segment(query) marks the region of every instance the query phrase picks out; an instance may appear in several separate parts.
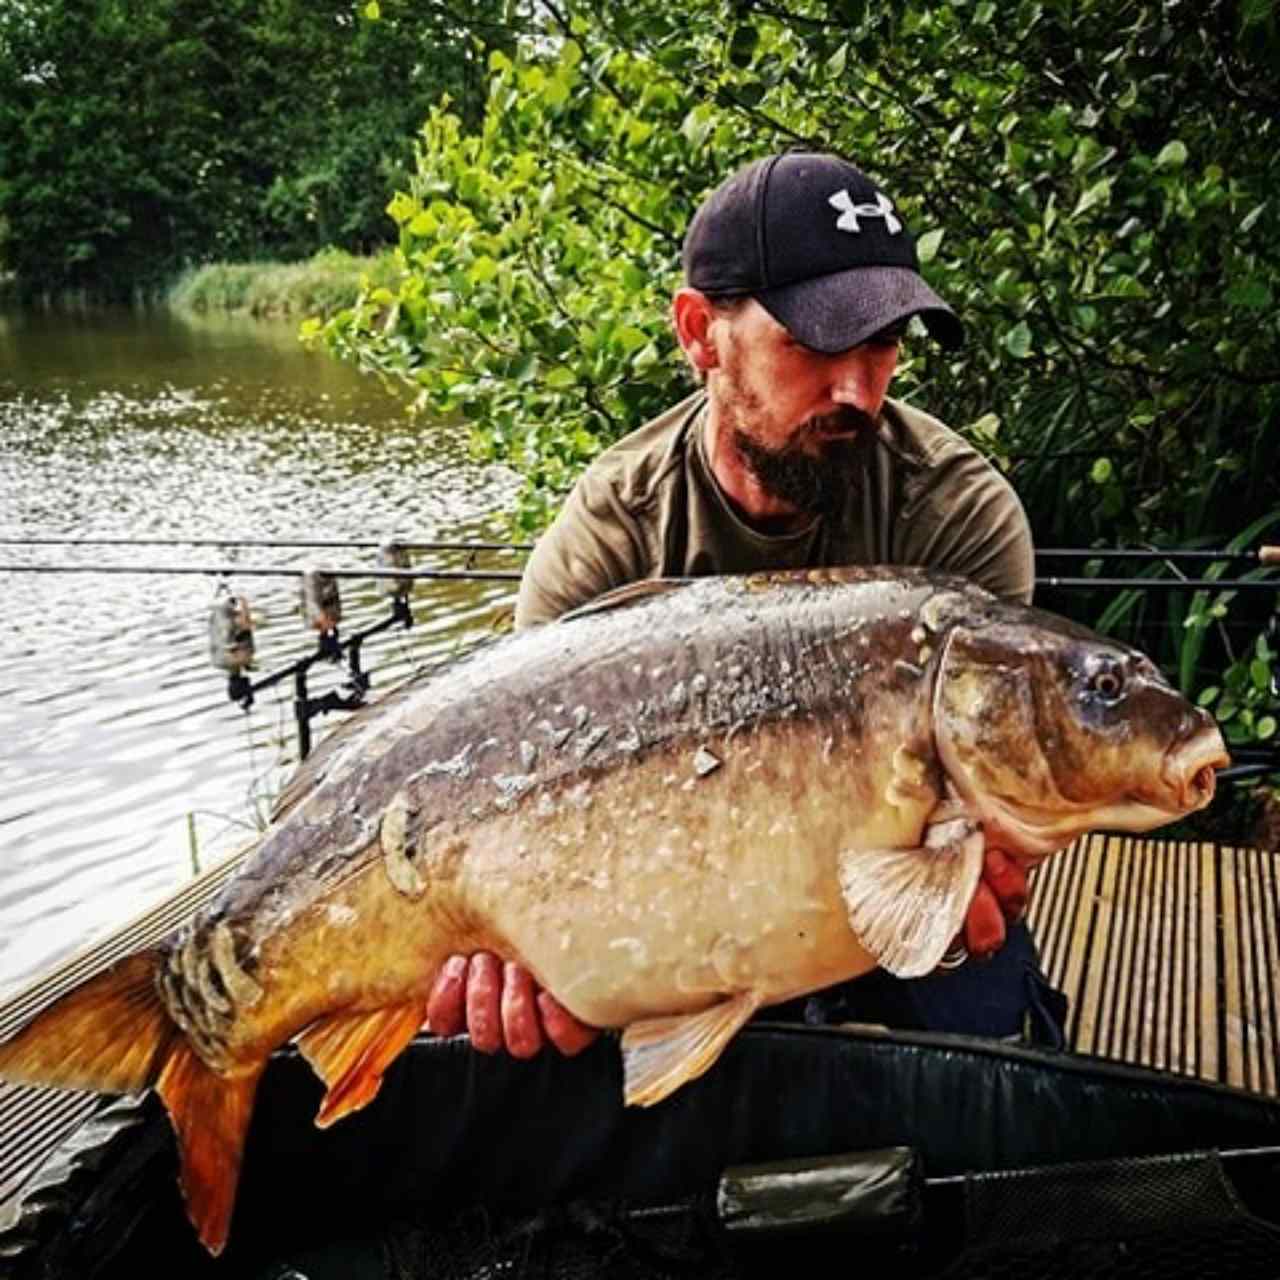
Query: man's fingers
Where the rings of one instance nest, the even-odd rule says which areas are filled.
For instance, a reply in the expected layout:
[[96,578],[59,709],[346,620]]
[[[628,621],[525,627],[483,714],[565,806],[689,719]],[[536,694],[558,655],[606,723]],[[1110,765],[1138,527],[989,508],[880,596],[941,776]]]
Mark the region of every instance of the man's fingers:
[[509,962],[504,967],[501,1006],[502,1030],[508,1052],[517,1059],[530,1059],[542,1050],[544,1039],[535,999],[537,992],[531,975],[519,965]]
[[538,988],[529,972],[513,962],[503,964],[493,953],[479,952],[472,956],[454,955],[445,961],[428,998],[426,1025],[433,1034],[448,1036],[468,1032],[475,1049],[492,1054],[504,1048],[519,1060],[535,1057],[548,1041],[564,1056],[574,1056],[598,1038],[599,1030],[579,1022],[554,997]]
[[447,959],[434,984],[428,1000],[426,1025],[432,1033],[442,1036],[460,1035],[466,1024],[466,992],[468,967],[468,958],[463,955],[453,955]]
[[1025,913],[1029,890],[1026,870],[1018,861],[999,849],[987,849],[985,853],[982,880],[991,890],[998,902],[1006,919],[1015,923]]
[[972,957],[989,957],[1003,945],[1006,937],[1005,917],[997,898],[985,881],[980,881],[964,922],[963,931],[964,944]]
[[593,1043],[600,1033],[599,1029],[582,1023],[571,1014],[547,991],[539,991],[536,998],[546,1036],[560,1053],[568,1058],[574,1056]]
[[493,953],[479,952],[471,955],[466,984],[466,1025],[473,1047],[482,1052],[495,1053],[503,1047],[503,1030],[500,1010],[503,972],[501,963]]

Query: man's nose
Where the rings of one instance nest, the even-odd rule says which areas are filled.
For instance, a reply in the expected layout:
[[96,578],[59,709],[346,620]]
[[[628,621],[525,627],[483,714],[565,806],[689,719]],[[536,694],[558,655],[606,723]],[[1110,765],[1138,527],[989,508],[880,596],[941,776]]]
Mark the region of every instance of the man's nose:
[[877,415],[880,411],[896,368],[898,357],[897,343],[858,346],[843,354],[834,364],[831,397],[834,403],[851,406],[871,416]]

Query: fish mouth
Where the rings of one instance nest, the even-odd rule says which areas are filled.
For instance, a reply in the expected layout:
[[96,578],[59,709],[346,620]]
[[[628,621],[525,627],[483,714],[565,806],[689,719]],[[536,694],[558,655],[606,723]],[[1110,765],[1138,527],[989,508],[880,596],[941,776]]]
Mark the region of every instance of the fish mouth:
[[1212,800],[1216,791],[1216,773],[1231,763],[1220,732],[1215,723],[1211,721],[1194,732],[1192,736],[1175,745],[1168,753],[1162,773],[1182,812],[1190,812],[1206,807]]

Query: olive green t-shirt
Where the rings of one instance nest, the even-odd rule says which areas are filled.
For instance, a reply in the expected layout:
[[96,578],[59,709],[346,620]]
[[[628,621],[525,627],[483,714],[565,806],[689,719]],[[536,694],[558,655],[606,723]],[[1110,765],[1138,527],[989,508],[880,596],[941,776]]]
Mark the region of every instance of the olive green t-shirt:
[[895,400],[886,400],[876,432],[858,440],[853,480],[840,506],[798,530],[779,535],[761,534],[738,516],[716,482],[706,456],[703,426],[705,395],[699,392],[603,452],[583,473],[554,522],[538,542],[523,574],[516,611],[517,627],[548,621],[614,588],[636,580],[664,576],[699,576],[780,568],[873,564],[917,565],[966,575],[1005,599],[1027,602],[1032,596],[1034,572],[1032,541],[1026,515],[1010,484],[975,449],[933,417]]

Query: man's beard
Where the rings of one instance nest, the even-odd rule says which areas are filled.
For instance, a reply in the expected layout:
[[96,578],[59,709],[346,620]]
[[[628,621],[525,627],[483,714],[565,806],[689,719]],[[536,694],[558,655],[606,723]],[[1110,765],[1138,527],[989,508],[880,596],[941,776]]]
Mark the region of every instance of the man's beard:
[[815,515],[831,515],[839,509],[853,481],[858,447],[853,439],[833,439],[823,442],[816,453],[808,453],[794,446],[771,450],[738,428],[734,427],[731,432],[734,447],[764,492],[800,511]]

